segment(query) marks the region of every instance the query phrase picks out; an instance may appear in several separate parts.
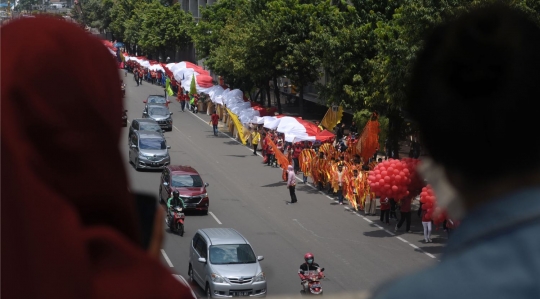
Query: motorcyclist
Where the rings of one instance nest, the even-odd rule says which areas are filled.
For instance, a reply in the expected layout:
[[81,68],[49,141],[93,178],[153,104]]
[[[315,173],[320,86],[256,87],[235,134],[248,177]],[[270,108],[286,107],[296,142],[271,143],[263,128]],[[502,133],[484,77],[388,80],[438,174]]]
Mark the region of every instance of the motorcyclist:
[[313,254],[308,252],[304,256],[305,263],[301,264],[298,274],[302,281],[301,282],[302,285],[305,291],[306,290],[308,289],[308,283],[306,275],[308,271],[316,271],[320,273],[322,269],[318,264],[314,262],[314,256]]
[[185,206],[184,202],[179,196],[179,192],[175,189],[172,194],[173,196],[168,199],[167,202],[167,208],[168,213],[167,218],[167,223],[171,226],[172,222],[173,212],[172,214],[171,209],[178,206],[179,207],[183,209]]

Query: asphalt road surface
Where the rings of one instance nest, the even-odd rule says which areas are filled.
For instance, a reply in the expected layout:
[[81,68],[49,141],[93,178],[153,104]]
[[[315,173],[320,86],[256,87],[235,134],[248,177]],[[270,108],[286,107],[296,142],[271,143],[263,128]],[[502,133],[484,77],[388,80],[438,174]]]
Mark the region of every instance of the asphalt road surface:
[[[281,170],[263,165],[261,157],[253,155],[251,150],[223,133],[213,137],[208,115],[181,111],[179,103],[170,97],[174,123],[173,131],[165,133],[170,150],[172,165],[189,165],[198,170],[205,182],[209,183],[210,215],[186,215],[185,234],[181,237],[166,230],[161,261],[174,272],[188,278],[188,257],[190,242],[198,228],[231,227],[243,234],[253,246],[256,255],[264,255],[261,265],[266,275],[268,286],[268,297],[299,297],[301,288],[297,272],[306,251],[315,254],[315,261],[325,268],[326,279],[322,283],[325,295],[352,295],[371,290],[393,278],[437,263],[442,245],[434,243],[424,244],[420,226],[412,227],[413,234],[395,233],[392,226],[381,224],[375,216],[364,216],[351,211],[347,205],[340,206],[334,200],[297,180],[297,191],[298,203],[291,205],[287,203],[290,199],[286,185],[281,178]],[[136,171],[128,162],[127,129],[125,129],[120,144],[130,181],[132,191],[149,192],[158,195],[160,171]],[[163,94],[163,88],[145,82],[137,87],[130,74],[124,79],[127,84],[125,106],[128,111],[128,120],[141,117],[144,105],[142,101],[150,94]],[[203,296],[203,292],[198,286],[192,285],[198,296]]]

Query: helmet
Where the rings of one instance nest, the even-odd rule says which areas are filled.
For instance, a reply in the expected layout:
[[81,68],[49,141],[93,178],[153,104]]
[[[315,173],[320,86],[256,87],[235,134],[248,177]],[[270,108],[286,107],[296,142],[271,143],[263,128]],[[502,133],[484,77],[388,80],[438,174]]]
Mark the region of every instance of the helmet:
[[174,198],[175,197],[179,197],[179,191],[175,190],[174,190],[172,194]]
[[305,258],[306,263],[310,265],[313,264],[314,260],[314,256],[313,254],[308,252],[304,256],[304,260]]

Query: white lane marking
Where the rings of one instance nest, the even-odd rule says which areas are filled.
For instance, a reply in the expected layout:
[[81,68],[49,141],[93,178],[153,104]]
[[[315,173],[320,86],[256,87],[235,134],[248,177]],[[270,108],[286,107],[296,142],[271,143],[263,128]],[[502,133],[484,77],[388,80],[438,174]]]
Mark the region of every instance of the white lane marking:
[[395,237],[398,239],[406,243],[410,243],[404,239],[400,237]]
[[174,267],[172,263],[164,250],[165,249],[161,249],[161,252],[163,256],[167,263],[168,263],[169,267]]
[[173,125],[173,128],[179,131],[180,131],[177,127]]
[[424,251],[420,249],[418,249],[430,257],[435,259],[436,257],[431,254]]
[[213,213],[209,211],[209,214],[215,219],[217,223],[221,225],[222,224],[219,220],[214,214],[215,213]]
[[377,224],[374,224],[374,226],[380,229],[383,229],[383,227]]
[[409,243],[410,246],[416,249],[421,249],[419,247],[413,244]]
[[[236,139],[231,137],[229,134],[222,132],[218,131],[219,134],[222,134],[226,136],[230,139],[245,147],[245,148],[251,152],[253,150],[248,147],[247,147],[241,142]],[[419,248],[416,249],[420,251],[432,258],[437,258],[431,254],[428,253]],[[322,191],[319,190],[318,192],[323,195],[332,200],[336,201],[335,199],[327,195]],[[357,214],[357,215],[365,220],[370,223],[374,222],[368,219],[369,218],[364,217],[359,214]],[[210,126],[206,121],[197,115],[192,113],[192,115],[193,115],[202,121]],[[222,224],[212,212],[209,212],[219,224]],[[318,189],[313,184],[309,183],[303,185],[309,185],[312,189]],[[395,236],[395,234],[387,230],[383,230],[387,233],[392,236]],[[406,243],[413,245],[407,241],[400,237],[396,237]],[[296,177],[299,181],[303,181],[301,177],[297,175],[296,174]],[[258,156],[262,157],[261,153],[257,153]],[[380,229],[384,229],[382,227],[378,226]]]

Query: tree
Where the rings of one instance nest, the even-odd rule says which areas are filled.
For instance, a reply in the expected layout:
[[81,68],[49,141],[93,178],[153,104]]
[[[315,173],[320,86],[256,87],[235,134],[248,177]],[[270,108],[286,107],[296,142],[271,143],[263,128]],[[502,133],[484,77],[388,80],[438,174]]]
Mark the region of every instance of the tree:
[[97,28],[101,31],[108,28],[111,22],[111,19],[109,11],[113,6],[113,0],[88,0],[81,2],[82,11],[82,15],[77,15],[77,19],[84,22],[87,25],[93,28]]
[[20,11],[24,10],[28,11],[32,10],[32,5],[36,5],[38,4],[37,0],[19,0],[16,7],[15,6],[15,10]]
[[[169,6],[163,6],[159,1],[153,1],[140,7],[140,23],[137,23],[138,18],[136,16],[132,24],[141,25],[137,27],[138,35],[138,43],[145,51],[158,51],[163,52],[164,50],[179,47],[185,47],[191,40],[189,33],[192,29],[194,23],[191,14],[183,11],[179,3]],[[130,35],[133,33],[130,30]]]

